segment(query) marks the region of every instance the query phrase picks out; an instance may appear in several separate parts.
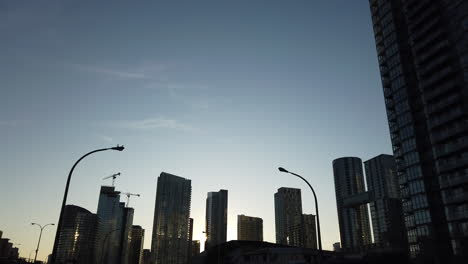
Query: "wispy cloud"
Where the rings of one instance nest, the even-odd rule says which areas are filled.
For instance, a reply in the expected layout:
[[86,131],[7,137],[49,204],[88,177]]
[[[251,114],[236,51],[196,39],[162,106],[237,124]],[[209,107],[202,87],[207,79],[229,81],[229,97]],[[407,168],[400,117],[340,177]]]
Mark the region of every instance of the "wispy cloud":
[[113,138],[112,138],[108,136],[100,135],[102,136],[99,136],[100,139],[107,142],[112,143],[114,141]]
[[78,64],[74,64],[75,67],[81,70],[90,72],[98,74],[102,74],[111,77],[116,77],[120,79],[145,79],[152,80],[153,78],[154,77],[148,75],[143,72],[139,71],[128,71],[118,70],[110,68],[98,67],[87,65]]
[[186,131],[194,131],[199,130],[191,126],[174,119],[169,119],[162,117],[158,117],[156,118],[152,118],[140,120],[130,121],[120,121],[107,123],[107,125],[118,128],[138,130],[166,129],[170,129]]

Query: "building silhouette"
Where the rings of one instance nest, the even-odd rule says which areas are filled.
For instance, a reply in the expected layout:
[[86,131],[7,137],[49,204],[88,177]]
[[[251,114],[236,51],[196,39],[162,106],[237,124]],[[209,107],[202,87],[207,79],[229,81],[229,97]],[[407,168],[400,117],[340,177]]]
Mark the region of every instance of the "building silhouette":
[[120,202],[120,192],[116,191],[114,186],[101,186],[97,211],[97,215],[99,218],[99,224],[97,240],[96,260],[98,263],[115,264],[123,263],[124,264],[128,261],[128,255],[129,247],[128,243],[132,228],[134,209],[125,207],[125,203]]
[[142,256],[142,260],[141,264],[151,264],[151,253],[150,249],[144,249],[143,252]]
[[341,251],[341,246],[340,242],[336,242],[334,243],[333,244],[333,251],[337,252]]
[[137,225],[133,225],[131,230],[131,234],[129,242],[128,263],[129,264],[142,264],[143,262],[143,253],[144,235],[145,231],[141,226]]
[[407,246],[404,224],[403,212],[398,180],[396,172],[396,164],[393,156],[382,154],[364,162],[367,186],[368,191],[372,193],[372,198],[370,202],[370,207],[374,239],[374,243],[381,247],[402,248],[406,248]]
[[217,192],[209,192],[207,196],[206,203],[206,233],[205,250],[213,246],[227,241],[227,220],[228,190],[221,190]]
[[18,248],[13,246],[13,243],[10,242],[8,238],[3,238],[3,233],[0,229],[0,263],[16,263],[19,257],[19,250]]
[[167,173],[162,172],[158,178],[153,225],[152,244],[151,248],[152,258],[152,264],[184,264],[188,261],[189,235],[189,223],[191,196],[191,181],[187,179]]
[[303,244],[302,228],[303,226],[301,194],[301,189],[281,187],[274,196],[275,200],[275,218],[276,240],[277,245],[278,244],[296,246],[302,246]]
[[198,240],[192,240],[191,245],[191,251],[190,256],[191,258],[196,256],[200,254],[200,241]]
[[304,242],[303,247],[308,248],[317,249],[317,237],[316,220],[316,216],[311,214],[303,214],[303,223],[304,227],[303,230]]
[[98,216],[81,207],[73,205],[66,205],[64,210],[62,227],[60,231],[57,246],[57,250],[55,262],[56,264],[69,263],[83,264],[94,263],[95,259],[96,237],[98,226]]
[[410,258],[428,263],[465,263],[468,258],[468,233],[467,229],[468,209],[468,160],[467,156],[468,144],[468,96],[468,60],[467,27],[468,1],[455,0],[407,1],[391,1],[369,0],[376,46],[391,138],[403,202],[404,217],[409,246]]
[[366,192],[362,167],[362,162],[360,158],[354,157],[344,157],[333,160],[333,167],[335,188],[341,243],[341,247],[346,250],[358,250],[371,243],[371,235],[369,222],[368,209],[366,204],[369,200],[368,193]]
[[237,240],[259,241],[263,241],[263,222],[262,218],[248,216],[242,215],[238,215],[237,220]]

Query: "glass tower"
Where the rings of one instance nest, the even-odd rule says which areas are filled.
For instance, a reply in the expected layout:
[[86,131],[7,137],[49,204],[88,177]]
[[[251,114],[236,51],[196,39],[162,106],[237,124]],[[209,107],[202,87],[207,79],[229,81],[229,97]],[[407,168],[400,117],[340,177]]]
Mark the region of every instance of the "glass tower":
[[367,204],[361,203],[351,206],[346,206],[346,200],[351,200],[355,197],[366,192],[362,167],[362,162],[360,158],[354,157],[343,157],[333,161],[333,167],[335,188],[341,243],[343,249],[348,250],[357,251],[367,245],[371,244],[371,235]]
[[303,223],[302,212],[301,191],[300,189],[283,187],[278,189],[274,196],[275,206],[275,217],[276,239],[276,243],[279,244],[295,246],[301,247],[303,244],[303,235],[302,231]]
[[209,192],[207,197],[206,204],[206,237],[205,250],[210,248],[221,243],[226,242],[227,238],[227,220],[228,190],[221,190],[217,192]]
[[191,194],[191,180],[163,172],[162,172],[158,178],[154,216],[153,223],[152,246],[151,251],[153,260],[151,264],[185,264],[188,260],[188,253],[190,238],[188,237],[189,233],[189,225]]
[[428,263],[463,263],[468,257],[468,85],[468,0],[369,0],[378,58],[391,138],[403,203],[405,223],[411,258]]

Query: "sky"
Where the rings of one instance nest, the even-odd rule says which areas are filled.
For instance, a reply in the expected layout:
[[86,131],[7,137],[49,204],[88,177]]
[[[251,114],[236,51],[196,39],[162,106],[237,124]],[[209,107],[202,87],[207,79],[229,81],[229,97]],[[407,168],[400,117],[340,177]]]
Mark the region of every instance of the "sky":
[[[242,214],[264,218],[264,240],[275,243],[274,212],[274,193],[281,187],[302,188],[303,213],[315,213],[312,193],[300,179],[278,172],[277,167],[282,166],[303,176],[311,182],[318,196],[324,249],[331,249],[334,242],[340,241],[332,169],[333,159],[345,156],[358,156],[364,161],[382,153],[392,153],[371,23],[368,0],[325,0],[145,1],[0,0],[0,144],[0,192],[4,200],[0,205],[0,231],[19,246],[21,256],[27,257],[36,246],[39,228],[31,223],[57,223],[68,171],[77,159],[91,150],[123,144],[126,149],[122,152],[112,151],[97,153],[83,160],[74,172],[67,202],[96,212],[100,185],[111,183],[101,179],[119,171],[122,175],[116,182],[116,188],[123,192],[139,193],[142,197],[131,197],[130,206],[135,208],[134,223],[145,228],[145,247],[150,249],[157,178],[162,171],[192,179],[191,215],[194,219],[194,239],[204,240],[205,202],[208,192],[226,188],[229,192],[228,217],[228,240],[236,239],[237,215]],[[52,249],[55,227],[44,229],[38,259],[45,259]]]

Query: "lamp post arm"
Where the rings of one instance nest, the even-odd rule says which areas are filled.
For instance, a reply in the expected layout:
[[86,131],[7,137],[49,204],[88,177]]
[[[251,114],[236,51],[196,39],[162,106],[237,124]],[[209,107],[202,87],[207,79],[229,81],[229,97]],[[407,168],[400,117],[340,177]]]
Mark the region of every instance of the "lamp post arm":
[[299,175],[295,173],[291,172],[288,172],[291,174],[298,177],[308,184],[307,185],[310,187],[314,196],[316,213],[317,223],[318,242],[318,246],[320,251],[322,251],[321,234],[320,225],[319,214],[317,197],[315,192],[313,188],[309,182],[306,179]]
[[114,148],[101,148],[103,149],[99,149],[89,152],[81,157],[81,158],[77,160],[71,169],[68,176],[65,189],[64,196],[61,209],[55,237],[52,256],[52,263],[55,264],[56,254],[56,252],[58,245],[59,234],[61,230],[64,211],[68,194],[69,187],[71,179],[72,174],[74,170],[78,163],[86,157],[94,153],[108,150],[113,149],[115,149],[121,151],[121,150]]

